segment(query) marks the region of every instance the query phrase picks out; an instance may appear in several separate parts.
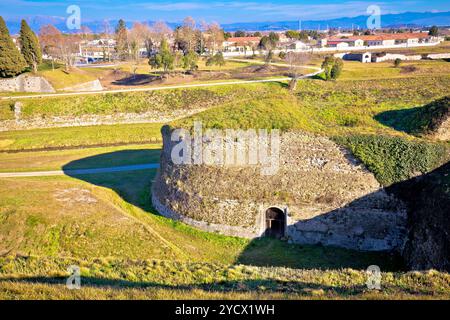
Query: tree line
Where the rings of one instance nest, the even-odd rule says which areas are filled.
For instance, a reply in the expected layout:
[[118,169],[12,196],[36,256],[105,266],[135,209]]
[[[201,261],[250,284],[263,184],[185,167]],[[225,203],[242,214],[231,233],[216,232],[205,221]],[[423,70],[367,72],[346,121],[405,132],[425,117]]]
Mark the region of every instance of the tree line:
[[16,45],[10,35],[3,17],[0,17],[0,77],[13,77],[18,75],[29,69],[30,69],[37,73],[37,67],[42,61],[42,53],[38,38],[34,32],[31,29],[25,20],[21,20],[21,25],[20,34],[18,39],[19,45],[19,49]]

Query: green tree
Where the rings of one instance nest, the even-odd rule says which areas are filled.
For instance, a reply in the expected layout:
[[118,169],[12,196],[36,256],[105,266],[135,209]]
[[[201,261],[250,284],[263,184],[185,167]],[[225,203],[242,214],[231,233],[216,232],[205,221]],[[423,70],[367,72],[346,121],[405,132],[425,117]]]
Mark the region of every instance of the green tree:
[[8,30],[6,26],[5,22],[0,15],[0,77],[12,77],[17,75],[23,72],[26,67],[26,62],[15,45],[11,38]]
[[401,65],[402,61],[402,60],[398,58],[394,60],[394,67],[397,68]]
[[22,20],[21,23],[20,36],[20,40],[21,52],[23,56],[29,67],[31,67],[36,74],[37,71],[37,67],[42,61],[42,54],[40,46],[39,41],[36,35],[31,29],[25,20]]
[[333,57],[334,56],[330,56],[325,58],[324,62],[322,64],[322,69],[324,69],[325,78],[327,81],[330,80],[336,80],[340,75],[342,71],[343,67],[343,63],[342,59]]
[[161,42],[160,48],[158,53],[149,59],[149,63],[154,69],[158,69],[162,68],[166,74],[169,70],[174,70],[174,65],[175,57],[170,50],[169,46],[166,40],[164,38]]
[[197,63],[199,58],[198,54],[193,51],[189,51],[186,55],[183,56],[182,61],[182,66],[185,70],[190,71],[196,70],[199,68],[198,67]]
[[245,37],[246,35],[247,34],[243,31],[238,30],[238,32],[237,30],[234,34],[234,37]]
[[331,79],[334,80],[338,79],[342,72],[343,66],[343,60],[339,58],[337,58],[336,57],[335,62],[331,70]]
[[437,26],[432,26],[429,31],[429,35],[435,37],[437,37],[439,33],[439,30]]
[[289,38],[292,39],[299,39],[300,33],[298,31],[292,30],[288,30],[290,31],[286,31],[285,35]]
[[116,39],[116,47],[115,49],[118,55],[121,60],[126,60],[128,57],[129,53],[128,34],[125,22],[123,19],[120,19],[117,26],[115,31]]
[[264,49],[269,51],[275,49],[279,40],[279,35],[273,32],[272,32],[268,35],[270,36],[265,36],[261,38],[259,46]]

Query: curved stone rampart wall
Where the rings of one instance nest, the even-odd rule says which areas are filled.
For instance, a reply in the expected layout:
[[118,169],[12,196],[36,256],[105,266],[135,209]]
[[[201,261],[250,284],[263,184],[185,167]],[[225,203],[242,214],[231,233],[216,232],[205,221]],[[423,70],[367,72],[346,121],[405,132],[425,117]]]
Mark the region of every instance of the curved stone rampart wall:
[[[202,165],[174,164],[171,156],[173,148],[180,142],[171,141],[172,130],[168,127],[162,129],[164,145],[161,156],[161,167],[153,186],[153,204],[160,213],[171,218],[178,219],[203,230],[218,232],[223,234],[251,238],[261,236],[265,230],[265,213],[267,209],[274,206],[283,209],[287,214],[286,238],[295,243],[329,245],[361,250],[389,250],[400,249],[403,245],[406,220],[406,213],[402,203],[385,192],[372,174],[346,150],[336,144],[328,138],[299,132],[289,132],[281,135],[279,169],[274,175],[262,175],[260,165]],[[211,143],[211,139],[205,138],[203,142],[204,147]],[[233,142],[224,138],[224,146]]]

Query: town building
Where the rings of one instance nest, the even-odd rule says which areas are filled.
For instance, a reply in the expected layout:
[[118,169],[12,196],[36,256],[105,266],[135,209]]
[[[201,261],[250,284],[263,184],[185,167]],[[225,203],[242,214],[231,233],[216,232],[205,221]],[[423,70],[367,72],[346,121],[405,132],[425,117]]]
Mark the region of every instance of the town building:
[[310,46],[307,44],[301,41],[297,40],[294,41],[284,42],[278,45],[280,49],[287,50],[296,50],[294,51],[301,50],[307,50]]
[[257,48],[260,42],[261,38],[259,37],[232,37],[223,42],[224,53],[225,52],[240,52],[244,53],[250,51],[251,51]]
[[386,34],[369,35],[339,38],[334,37],[321,40],[321,46],[330,48],[343,49],[351,47],[371,47],[378,46],[376,47],[413,46],[418,46],[424,44],[437,44],[443,40],[440,38],[431,36],[427,33],[423,32],[423,33],[417,32],[419,33],[408,33]]

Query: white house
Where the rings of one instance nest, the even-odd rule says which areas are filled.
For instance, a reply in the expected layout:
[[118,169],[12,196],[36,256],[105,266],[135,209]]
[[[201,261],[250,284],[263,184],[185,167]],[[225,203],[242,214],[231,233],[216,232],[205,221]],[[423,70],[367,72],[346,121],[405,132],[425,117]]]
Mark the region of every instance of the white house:
[[331,38],[329,39],[322,39],[321,42],[322,46],[334,47],[338,48],[353,47],[360,47],[364,46],[364,40],[357,38]]
[[296,40],[297,41],[292,41],[284,43],[279,44],[279,46],[281,49],[290,50],[305,50],[309,48],[310,46],[302,41]]
[[417,46],[421,44],[438,44],[441,40],[437,37],[433,37],[425,33],[399,33],[395,34],[379,34],[375,35],[359,36],[340,38],[335,38],[323,39],[321,42],[322,47],[328,47],[340,49],[348,47],[358,47],[385,46],[387,47],[399,45],[408,46]]

